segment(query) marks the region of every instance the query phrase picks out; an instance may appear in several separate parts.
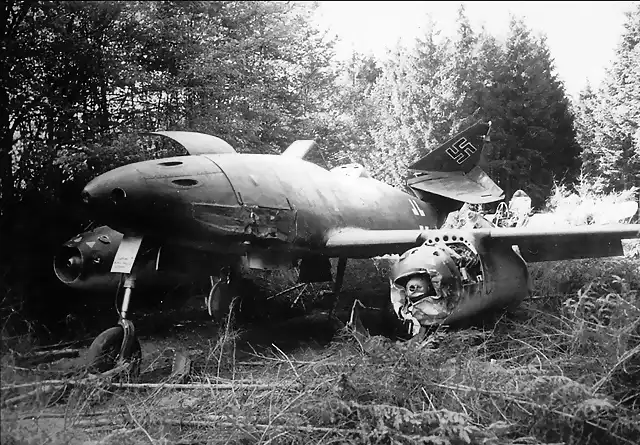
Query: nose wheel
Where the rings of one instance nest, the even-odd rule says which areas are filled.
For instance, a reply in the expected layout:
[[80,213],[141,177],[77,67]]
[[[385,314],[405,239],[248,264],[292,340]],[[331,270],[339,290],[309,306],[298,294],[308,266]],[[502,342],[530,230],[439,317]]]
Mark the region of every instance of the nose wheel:
[[97,372],[102,373],[124,364],[130,363],[129,373],[134,376],[138,376],[140,371],[141,355],[142,356],[140,343],[135,334],[135,330],[132,322],[126,318],[132,292],[135,285],[135,276],[129,274],[125,280],[124,286],[125,290],[122,304],[120,314],[119,326],[112,327],[102,332],[92,343],[86,357],[86,367],[89,372]]
[[142,356],[140,343],[138,339],[134,337],[132,343],[123,356],[121,353],[121,349],[124,343],[125,331],[122,326],[115,326],[104,331],[96,337],[89,349],[86,360],[88,372],[101,373],[111,370],[117,366],[122,356],[122,363],[131,362],[130,374],[134,376],[138,376],[140,372],[140,365]]

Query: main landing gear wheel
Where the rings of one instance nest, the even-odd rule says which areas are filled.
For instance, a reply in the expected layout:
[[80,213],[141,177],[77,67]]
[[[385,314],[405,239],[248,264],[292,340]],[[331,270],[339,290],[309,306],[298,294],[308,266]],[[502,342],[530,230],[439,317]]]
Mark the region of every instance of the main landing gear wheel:
[[230,310],[230,306],[235,295],[235,289],[232,283],[233,271],[229,268],[223,268],[219,276],[210,276],[211,285],[211,289],[207,297],[205,297],[205,306],[211,318],[218,322],[224,320],[228,315]]
[[217,320],[224,318],[228,310],[231,299],[229,284],[221,279],[213,285],[206,302],[208,312],[211,317]]
[[[89,371],[102,373],[110,370],[116,367],[120,359],[119,355],[124,337],[124,330],[122,326],[116,326],[106,330],[96,337],[89,349],[86,359],[86,366]],[[128,351],[122,359],[127,362],[131,362],[131,367],[129,373],[132,377],[137,377],[140,372],[140,365],[142,356],[140,343],[137,337],[133,337],[131,346]]]

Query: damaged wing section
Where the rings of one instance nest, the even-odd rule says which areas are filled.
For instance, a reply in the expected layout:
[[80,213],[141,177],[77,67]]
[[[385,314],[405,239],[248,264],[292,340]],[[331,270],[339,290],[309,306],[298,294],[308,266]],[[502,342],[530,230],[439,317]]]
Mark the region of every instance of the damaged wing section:
[[210,135],[196,132],[180,131],[159,131],[155,132],[142,132],[141,135],[157,135],[169,138],[177,142],[185,148],[190,155],[217,154],[232,153],[236,153],[235,149],[223,139]]
[[504,228],[478,229],[473,231],[480,241],[485,249],[489,250],[493,244],[500,243],[518,246],[521,256],[528,262],[551,261],[623,255],[621,239],[640,238],[640,224],[630,225],[583,226],[567,228],[537,229],[525,228]]

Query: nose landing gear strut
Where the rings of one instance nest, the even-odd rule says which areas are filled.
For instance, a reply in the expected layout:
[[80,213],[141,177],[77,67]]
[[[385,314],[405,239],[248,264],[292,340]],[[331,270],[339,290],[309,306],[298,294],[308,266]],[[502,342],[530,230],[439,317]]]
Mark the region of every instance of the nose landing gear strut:
[[107,329],[97,336],[89,348],[86,358],[86,366],[89,371],[102,373],[130,362],[130,375],[136,376],[140,373],[141,351],[140,341],[136,338],[134,325],[127,317],[131,297],[135,284],[135,274],[125,274],[124,295],[120,311],[120,318],[117,326]]

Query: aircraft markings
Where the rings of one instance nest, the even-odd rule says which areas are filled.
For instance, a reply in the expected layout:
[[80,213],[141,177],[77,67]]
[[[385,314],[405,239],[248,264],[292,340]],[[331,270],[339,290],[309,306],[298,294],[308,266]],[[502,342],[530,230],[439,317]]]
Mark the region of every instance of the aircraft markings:
[[464,163],[471,155],[477,151],[477,148],[470,142],[466,138],[462,137],[445,150],[448,155],[459,164]]
[[411,199],[409,199],[410,204],[412,208],[412,212],[417,216],[425,216],[425,214],[423,210],[422,210],[416,202]]

